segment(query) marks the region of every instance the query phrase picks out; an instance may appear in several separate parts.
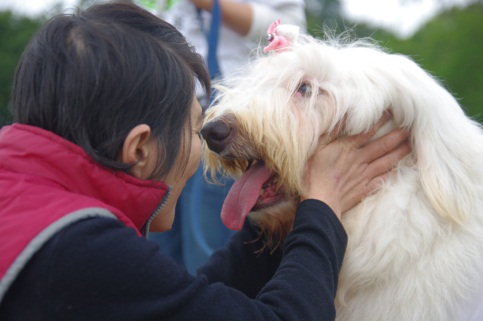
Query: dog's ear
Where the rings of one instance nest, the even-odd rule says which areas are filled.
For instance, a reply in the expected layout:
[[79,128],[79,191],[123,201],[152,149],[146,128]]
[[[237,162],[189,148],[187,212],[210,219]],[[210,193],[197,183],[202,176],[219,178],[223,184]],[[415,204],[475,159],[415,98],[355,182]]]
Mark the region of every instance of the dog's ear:
[[[403,103],[394,110],[395,118],[405,118],[406,124],[408,115],[400,115],[406,111],[413,117],[411,128],[411,138],[413,151],[423,189],[431,205],[442,217],[450,220],[457,224],[463,224],[475,210],[478,200],[476,186],[481,186],[481,180],[483,149],[483,131],[478,124],[467,117],[453,96],[431,76],[414,63],[406,58],[399,57],[395,58],[400,62],[398,76],[393,78],[395,82],[404,82],[396,84],[397,89],[401,95],[406,96]],[[404,106],[409,103],[413,106]]]

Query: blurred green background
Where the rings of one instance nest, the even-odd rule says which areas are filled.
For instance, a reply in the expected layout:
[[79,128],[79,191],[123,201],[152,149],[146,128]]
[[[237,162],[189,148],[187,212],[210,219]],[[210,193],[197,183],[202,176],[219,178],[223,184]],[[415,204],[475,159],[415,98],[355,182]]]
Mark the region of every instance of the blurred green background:
[[[349,20],[343,16],[339,0],[313,0],[307,1],[308,31],[315,36],[320,36],[325,25],[339,33],[350,28],[355,37],[372,37],[392,52],[402,53],[411,57],[429,72],[441,80],[448,90],[453,93],[467,113],[467,114],[483,124],[483,0],[467,1],[466,6],[451,6],[430,20],[409,37],[401,38],[390,31],[374,27],[367,24]],[[25,46],[40,25],[54,13],[63,11],[61,3],[47,14],[34,17],[23,16],[7,11],[0,11],[0,126],[11,123],[11,117],[9,113],[11,85],[15,67]],[[86,7],[96,0],[79,0],[79,7]],[[400,0],[415,2],[419,0]],[[450,0],[439,0],[446,3]]]

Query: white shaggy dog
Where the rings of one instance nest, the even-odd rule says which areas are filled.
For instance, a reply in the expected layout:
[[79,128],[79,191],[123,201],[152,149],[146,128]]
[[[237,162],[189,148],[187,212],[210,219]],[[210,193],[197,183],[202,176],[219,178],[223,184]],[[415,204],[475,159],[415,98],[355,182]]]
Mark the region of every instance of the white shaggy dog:
[[483,132],[481,126],[467,117],[451,94],[432,77],[407,57],[387,53],[373,45],[360,42],[345,44],[335,40],[323,41],[291,32],[286,43],[253,62],[246,73],[227,82],[216,105],[208,110],[203,133],[211,150],[206,149],[206,164],[209,170],[219,170],[236,177],[247,171],[235,185],[225,204],[222,219],[229,228],[239,229],[247,215],[262,227],[268,238],[268,245],[273,246],[290,230],[301,187],[302,174],[307,160],[314,151],[320,135],[331,131],[346,118],[343,135],[366,132],[388,109],[394,118],[378,132],[379,136],[396,127],[407,127],[411,134],[412,154],[400,162],[387,182],[353,209],[343,215],[343,224],[349,236],[349,242],[340,277],[336,304],[338,321],[403,321],[483,320]]

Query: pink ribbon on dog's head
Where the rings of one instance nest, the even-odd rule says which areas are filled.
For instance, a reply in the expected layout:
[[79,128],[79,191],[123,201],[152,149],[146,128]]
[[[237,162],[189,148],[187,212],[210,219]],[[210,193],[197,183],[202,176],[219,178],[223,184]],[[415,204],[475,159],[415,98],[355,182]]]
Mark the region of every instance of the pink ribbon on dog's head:
[[267,34],[267,41],[270,43],[262,50],[266,53],[272,51],[282,51],[287,50],[289,46],[293,43],[297,41],[299,34],[299,27],[292,25],[280,25],[280,19],[278,19],[272,23],[268,29]]

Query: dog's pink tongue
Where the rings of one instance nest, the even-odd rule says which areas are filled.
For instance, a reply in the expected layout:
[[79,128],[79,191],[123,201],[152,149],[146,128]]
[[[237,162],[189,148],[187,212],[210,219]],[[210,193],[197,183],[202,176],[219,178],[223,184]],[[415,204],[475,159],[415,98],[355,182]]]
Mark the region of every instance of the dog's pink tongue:
[[258,200],[260,192],[264,183],[270,178],[271,174],[263,165],[263,163],[257,163],[244,173],[243,176],[236,181],[231,188],[224,202],[221,213],[222,220],[225,226],[233,230],[238,230],[242,228],[245,219]]

